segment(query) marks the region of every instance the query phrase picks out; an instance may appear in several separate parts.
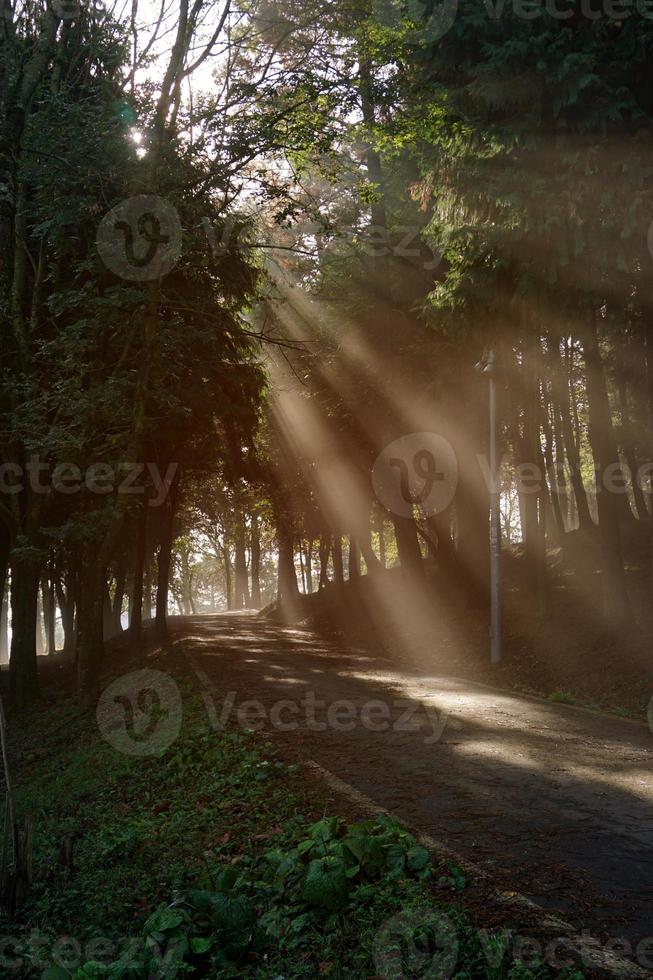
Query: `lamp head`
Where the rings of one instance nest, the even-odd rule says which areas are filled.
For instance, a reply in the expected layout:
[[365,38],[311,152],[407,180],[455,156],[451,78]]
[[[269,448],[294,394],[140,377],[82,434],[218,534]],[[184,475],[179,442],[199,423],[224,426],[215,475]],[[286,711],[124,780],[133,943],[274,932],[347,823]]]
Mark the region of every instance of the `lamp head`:
[[475,370],[479,373],[486,376],[490,376],[494,373],[495,367],[495,352],[491,349],[486,349],[481,360],[475,365]]

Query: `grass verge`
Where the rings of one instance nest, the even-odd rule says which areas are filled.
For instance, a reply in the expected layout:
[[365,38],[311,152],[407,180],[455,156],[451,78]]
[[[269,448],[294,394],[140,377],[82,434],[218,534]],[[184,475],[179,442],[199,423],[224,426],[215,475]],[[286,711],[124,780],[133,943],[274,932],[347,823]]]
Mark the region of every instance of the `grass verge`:
[[[34,890],[14,921],[2,920],[3,939],[0,966],[3,975],[61,980],[106,977],[116,980],[178,977],[353,978],[424,976],[537,980],[554,975],[540,960],[517,953],[511,933],[475,929],[458,899],[467,885],[464,875],[422,848],[406,830],[388,819],[346,823],[328,808],[329,789],[320,790],[295,766],[288,766],[271,743],[245,729],[213,730],[198,696],[180,680],[184,707],[182,728],[174,743],[155,757],[141,758],[119,753],[101,737],[93,717],[76,715],[72,700],[60,699],[42,718],[14,733],[13,748],[19,812],[34,815]],[[63,842],[73,843],[73,868],[63,866],[58,856]],[[570,980],[584,975],[571,967],[556,975]]]

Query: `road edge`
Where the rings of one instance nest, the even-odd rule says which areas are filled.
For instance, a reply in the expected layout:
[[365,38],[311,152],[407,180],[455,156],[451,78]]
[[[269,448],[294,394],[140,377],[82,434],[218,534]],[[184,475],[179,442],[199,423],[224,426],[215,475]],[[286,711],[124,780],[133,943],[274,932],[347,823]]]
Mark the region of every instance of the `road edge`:
[[[495,901],[500,904],[526,908],[537,916],[543,928],[557,931],[564,934],[565,951],[576,960],[579,966],[589,969],[602,971],[605,975],[623,980],[651,980],[653,974],[636,964],[599,945],[596,941],[577,933],[572,925],[553,915],[521,893],[493,889]],[[313,760],[307,760],[304,764],[307,769],[321,778],[336,792],[342,795],[371,816],[386,815],[400,824],[409,827],[422,846],[450,860],[472,877],[491,882],[491,875],[461,855],[446,844],[421,831],[365,795]]]

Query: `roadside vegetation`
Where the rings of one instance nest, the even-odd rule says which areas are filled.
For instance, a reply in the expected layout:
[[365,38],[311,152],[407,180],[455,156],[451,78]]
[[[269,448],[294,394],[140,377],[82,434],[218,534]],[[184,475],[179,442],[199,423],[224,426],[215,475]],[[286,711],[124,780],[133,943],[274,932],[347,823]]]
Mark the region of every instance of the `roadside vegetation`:
[[[403,969],[435,968],[440,976],[536,980],[553,974],[527,950],[520,964],[504,929],[475,928],[464,906],[469,877],[420,845],[409,831],[381,814],[376,820],[353,815],[350,804],[334,801],[327,788],[279,756],[278,750],[260,734],[237,727],[216,731],[191,683],[178,676],[183,695],[183,722],[179,738],[160,756],[137,758],[119,753],[103,739],[92,714],[79,715],[72,698],[63,693],[47,714],[14,731],[12,755],[19,773],[15,794],[19,814],[34,815],[34,886],[13,922],[3,918],[3,975],[58,980],[107,977],[116,980],[176,977],[372,977],[401,977]],[[559,976],[572,980],[584,974],[569,968]]]

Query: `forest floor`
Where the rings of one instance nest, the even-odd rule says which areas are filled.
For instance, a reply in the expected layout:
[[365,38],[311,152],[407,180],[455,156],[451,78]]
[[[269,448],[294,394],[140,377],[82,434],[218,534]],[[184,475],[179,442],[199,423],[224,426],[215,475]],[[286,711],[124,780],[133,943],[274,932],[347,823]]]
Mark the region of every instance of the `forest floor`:
[[[20,814],[31,813],[35,821],[33,891],[12,922],[0,919],[2,975],[82,980],[91,977],[176,976],[179,957],[200,976],[376,978],[423,974],[433,953],[440,964],[429,975],[501,980],[645,975],[653,965],[652,943],[635,948],[646,935],[653,901],[648,880],[651,840],[648,732],[637,724],[427,675],[305,629],[276,625],[262,617],[245,613],[171,620],[171,641],[161,650],[147,634],[147,660],[122,637],[112,643],[99,711],[83,712],[75,702],[73,665],[61,656],[40,659],[44,697],[26,718],[9,717],[11,760]],[[56,855],[67,840],[74,842],[73,868]],[[162,735],[156,753],[139,757],[138,746]],[[376,731],[386,705],[388,731]],[[80,968],[90,959],[113,965]]]
[[635,522],[623,532],[626,555],[626,576],[632,608],[632,621],[616,630],[608,629],[602,615],[602,592],[596,536],[568,534],[563,546],[549,551],[549,600],[545,609],[526,591],[524,561],[519,547],[505,552],[502,570],[503,658],[499,665],[490,665],[488,611],[469,604],[469,589],[430,562],[422,593],[407,585],[398,567],[337,587],[332,583],[320,593],[302,597],[299,612],[293,619],[342,644],[354,644],[398,662],[432,672],[462,678],[642,720],[653,703],[653,659],[650,646],[653,632],[648,526]]

